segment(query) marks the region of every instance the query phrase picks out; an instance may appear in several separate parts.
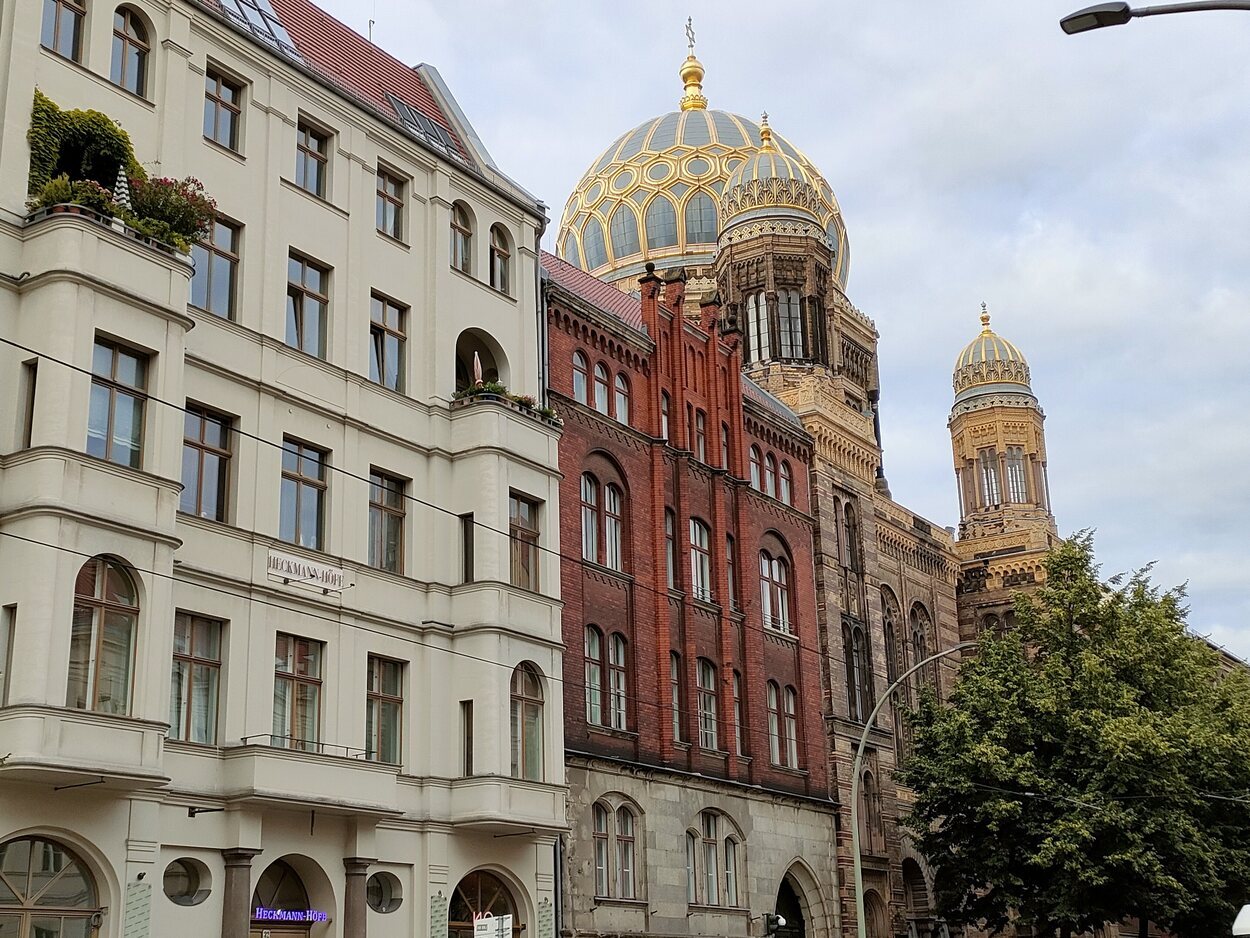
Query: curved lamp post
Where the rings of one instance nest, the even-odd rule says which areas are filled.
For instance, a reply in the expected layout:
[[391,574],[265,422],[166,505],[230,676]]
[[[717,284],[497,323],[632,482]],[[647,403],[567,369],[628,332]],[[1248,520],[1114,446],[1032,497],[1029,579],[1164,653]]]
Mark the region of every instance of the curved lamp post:
[[851,822],[858,938],[867,938],[859,825],[859,793],[862,765],[868,736],[875,723],[877,715],[884,704],[912,674],[931,663],[961,650],[976,647],[977,642],[963,642],[939,652],[914,665],[906,671],[886,689],[869,715],[858,743],[852,769],[851,800]]
[[1250,2],[1239,2],[1235,0],[1193,0],[1186,2],[1137,8],[1133,8],[1126,2],[1103,3],[1088,7],[1068,15],[1060,20],[1060,26],[1066,34],[1075,34],[1109,26],[1124,25],[1133,18],[1157,15],[1214,10],[1250,10]]

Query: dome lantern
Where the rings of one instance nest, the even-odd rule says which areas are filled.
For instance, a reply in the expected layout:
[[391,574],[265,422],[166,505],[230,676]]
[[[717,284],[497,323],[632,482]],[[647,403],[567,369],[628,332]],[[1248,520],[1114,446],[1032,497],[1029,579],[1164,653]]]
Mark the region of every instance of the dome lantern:
[[696,110],[707,110],[707,99],[702,92],[702,82],[705,72],[703,65],[694,55],[695,36],[691,17],[687,17],[686,32],[688,43],[688,55],[681,68],[679,73],[684,85],[684,93],[679,103],[681,111]]
[[1032,397],[1029,366],[1024,355],[1014,344],[998,335],[990,327],[990,316],[986,304],[982,302],[980,318],[982,330],[962,351],[956,360],[953,377],[953,387],[956,394],[956,404],[984,394],[1001,393],[1022,393]]

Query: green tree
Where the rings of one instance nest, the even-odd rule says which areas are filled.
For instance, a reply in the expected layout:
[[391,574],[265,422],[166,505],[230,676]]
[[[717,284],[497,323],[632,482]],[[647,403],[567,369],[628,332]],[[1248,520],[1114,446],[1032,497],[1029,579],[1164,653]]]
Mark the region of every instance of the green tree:
[[935,872],[935,901],[951,923],[983,925],[996,933],[1013,920],[1065,937],[1132,916],[1156,922],[1187,938],[1225,934],[1240,903],[1250,900],[1250,683],[1244,670],[1223,668],[1213,648],[1186,632],[1183,588],[1162,592],[1150,582],[1149,569],[1103,583],[1094,562],[1092,536],[1084,533],[1058,546],[1048,559],[1045,585],[1016,599],[1018,628],[1005,635],[984,634],[974,655],[963,663],[952,696],[943,706],[929,695],[912,715],[914,749],[898,777],[917,793],[913,808],[903,822]]

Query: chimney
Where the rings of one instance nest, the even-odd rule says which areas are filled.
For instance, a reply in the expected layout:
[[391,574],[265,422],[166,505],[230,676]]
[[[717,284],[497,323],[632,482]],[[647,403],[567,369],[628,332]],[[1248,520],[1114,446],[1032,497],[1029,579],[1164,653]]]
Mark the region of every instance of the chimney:
[[655,273],[655,264],[649,261],[646,265],[646,273],[639,279],[641,298],[641,314],[644,326],[653,341],[658,341],[659,331],[658,298],[662,281]]
[[664,305],[673,312],[675,316],[679,317],[683,316],[683,310],[687,277],[684,267],[679,269],[664,285]]

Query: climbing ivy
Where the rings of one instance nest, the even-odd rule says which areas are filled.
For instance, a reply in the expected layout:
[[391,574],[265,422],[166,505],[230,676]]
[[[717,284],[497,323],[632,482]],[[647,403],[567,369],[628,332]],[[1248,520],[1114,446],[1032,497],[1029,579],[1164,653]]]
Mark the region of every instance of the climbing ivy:
[[126,131],[104,113],[93,110],[64,110],[36,88],[28,136],[31,158],[28,179],[28,195],[35,199],[50,181],[64,174],[72,181],[91,180],[110,190],[116,183],[119,168],[125,166],[128,177],[143,179],[147,174],[135,158],[132,144]]

